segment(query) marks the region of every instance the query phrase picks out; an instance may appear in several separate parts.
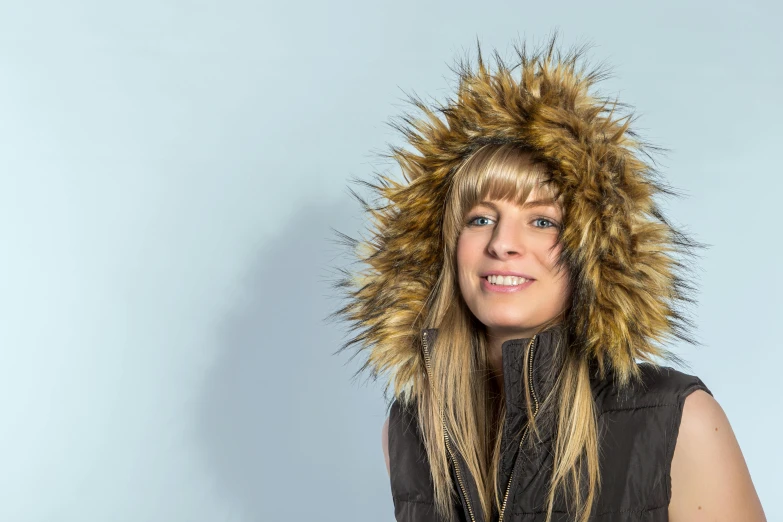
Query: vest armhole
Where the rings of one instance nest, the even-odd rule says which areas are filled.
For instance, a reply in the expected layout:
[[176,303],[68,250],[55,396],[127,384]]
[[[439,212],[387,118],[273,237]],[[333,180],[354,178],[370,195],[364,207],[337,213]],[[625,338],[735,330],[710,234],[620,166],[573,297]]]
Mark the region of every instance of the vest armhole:
[[[394,399],[389,410],[389,431],[390,483],[396,522],[445,522],[436,511],[434,496],[434,485],[428,458],[418,423],[415,402],[406,407]],[[464,522],[463,509],[457,489],[453,466],[449,466],[454,486],[454,521]]]
[[429,467],[429,463],[419,429],[416,414],[410,407],[404,407],[395,399],[390,408],[389,421],[388,443],[390,464],[390,485],[393,499],[408,502],[427,504],[434,503],[434,488]]
[[678,392],[674,413],[672,416],[666,448],[665,476],[666,484],[666,493],[667,507],[672,495],[671,484],[671,467],[680,427],[683,413],[685,399],[692,393],[698,390],[702,390],[712,395],[712,393],[700,378],[691,375],[691,381]]

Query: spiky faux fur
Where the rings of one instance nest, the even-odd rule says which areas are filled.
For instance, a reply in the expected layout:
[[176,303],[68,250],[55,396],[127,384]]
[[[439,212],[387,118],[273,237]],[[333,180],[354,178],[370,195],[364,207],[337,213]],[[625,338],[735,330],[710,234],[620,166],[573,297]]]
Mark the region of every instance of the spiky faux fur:
[[558,193],[564,194],[565,223],[562,233],[562,255],[573,282],[571,309],[566,325],[574,341],[572,348],[610,369],[621,384],[638,374],[638,361],[674,356],[664,346],[675,337],[695,344],[690,332],[692,325],[681,305],[692,301],[693,288],[685,261],[700,245],[673,227],[665,218],[653,198],[657,194],[676,195],[660,177],[648,152],[654,149],[631,130],[632,115],[617,114],[628,106],[593,94],[593,86],[608,75],[603,67],[591,69],[585,63],[586,46],[563,54],[557,49],[556,34],[541,51],[530,52],[524,47],[515,46],[518,61],[510,67],[495,53],[495,71],[484,62],[479,45],[477,67],[460,59],[455,70],[459,84],[457,95],[442,105],[430,107],[412,95],[408,101],[423,113],[422,119],[406,114],[395,124],[414,151],[391,146],[390,155],[401,167],[405,184],[378,173],[374,183],[362,182],[386,203],[376,208],[354,192],[368,214],[372,236],[361,241],[342,235],[365,267],[354,273],[344,270],[336,285],[345,291],[348,303],[331,315],[349,323],[352,335],[339,352],[352,346],[367,356],[360,371],[370,369],[373,377],[386,372],[395,395],[416,381],[413,377],[424,372],[419,336],[428,296],[442,265],[441,218],[454,171],[468,157],[485,143],[513,143],[533,151],[535,158],[547,165]]

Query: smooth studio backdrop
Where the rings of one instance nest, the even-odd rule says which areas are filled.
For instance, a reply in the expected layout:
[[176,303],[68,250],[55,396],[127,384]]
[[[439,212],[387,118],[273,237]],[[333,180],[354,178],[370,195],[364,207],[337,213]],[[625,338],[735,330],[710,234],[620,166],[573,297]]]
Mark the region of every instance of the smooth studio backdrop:
[[778,442],[782,426],[778,396],[781,362],[780,193],[781,90],[782,70],[779,2],[489,2],[287,2],[140,0],[132,2],[6,0],[0,3],[0,245],[0,520],[10,522],[393,521],[393,508],[381,448],[384,403],[379,383],[350,379],[361,360],[334,354],[346,333],[323,319],[341,303],[328,284],[333,267],[346,264],[330,228],[354,235],[365,225],[358,204],[347,195],[347,180],[385,167],[374,154],[402,140],[385,122],[411,108],[402,102],[406,91],[441,100],[453,91],[453,59],[466,53],[475,58],[475,41],[512,59],[512,41],[542,42],[558,28],[563,46],[592,42],[592,62],[608,61],[616,74],[599,89],[637,107],[637,129],[651,142],[670,149],[660,169],[687,197],[662,202],[672,218],[700,241],[712,245],[701,260],[699,305],[693,309],[703,347],[681,346],[679,352],[711,389],[730,418],[770,521],[783,520]]

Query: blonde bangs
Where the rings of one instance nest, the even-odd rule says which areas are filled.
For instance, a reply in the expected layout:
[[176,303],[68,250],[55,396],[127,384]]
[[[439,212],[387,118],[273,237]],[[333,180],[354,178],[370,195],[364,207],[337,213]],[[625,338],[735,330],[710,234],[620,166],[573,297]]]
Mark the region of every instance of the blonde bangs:
[[482,147],[460,166],[455,174],[448,205],[445,211],[444,230],[445,240],[448,245],[455,240],[462,228],[465,216],[475,205],[484,200],[497,200],[513,202],[520,205],[525,203],[534,189],[538,190],[538,199],[560,204],[559,197],[550,184],[545,183],[547,172],[543,164],[534,162],[530,154],[520,147],[510,144],[499,145],[489,144]]

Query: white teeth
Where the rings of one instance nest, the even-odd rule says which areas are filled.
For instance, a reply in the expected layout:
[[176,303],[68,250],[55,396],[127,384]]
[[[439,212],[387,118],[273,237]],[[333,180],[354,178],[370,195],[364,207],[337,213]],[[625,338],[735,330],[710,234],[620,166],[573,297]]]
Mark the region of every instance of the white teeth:
[[489,275],[487,278],[491,284],[509,286],[514,286],[522,284],[529,280],[524,278],[513,276],[507,276]]

